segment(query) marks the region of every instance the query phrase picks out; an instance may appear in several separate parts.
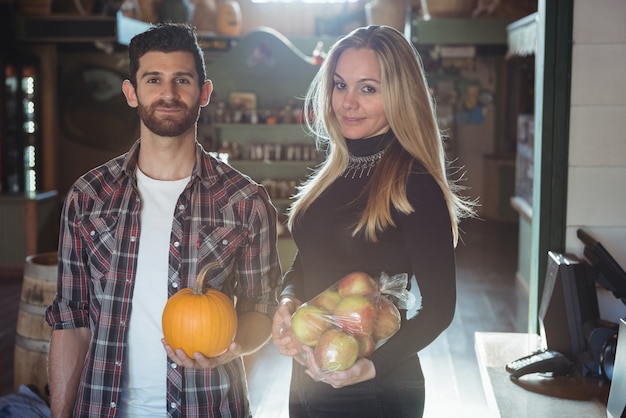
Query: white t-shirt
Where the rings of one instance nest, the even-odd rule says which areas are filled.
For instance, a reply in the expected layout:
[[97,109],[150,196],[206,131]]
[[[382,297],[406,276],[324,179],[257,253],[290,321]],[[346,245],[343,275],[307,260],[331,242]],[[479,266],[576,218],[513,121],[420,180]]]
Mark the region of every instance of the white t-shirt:
[[137,182],[142,201],[141,222],[137,270],[132,301],[128,342],[128,379],[124,396],[124,409],[126,417],[166,417],[166,390],[167,356],[161,342],[162,335],[161,318],[163,309],[167,301],[169,254],[170,239],[174,212],[177,200],[189,181],[189,178],[173,181],[162,181],[149,178],[138,169],[137,174]]

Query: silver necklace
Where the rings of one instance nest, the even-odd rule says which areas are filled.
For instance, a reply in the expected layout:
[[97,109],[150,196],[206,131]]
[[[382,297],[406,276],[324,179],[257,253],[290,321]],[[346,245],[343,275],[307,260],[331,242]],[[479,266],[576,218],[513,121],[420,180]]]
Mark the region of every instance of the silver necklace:
[[366,177],[370,175],[371,171],[377,164],[380,160],[385,151],[384,149],[374,154],[367,156],[355,156],[349,153],[349,159],[348,164],[342,176],[345,178],[351,177],[350,178],[354,179],[358,172],[359,179],[365,174]]

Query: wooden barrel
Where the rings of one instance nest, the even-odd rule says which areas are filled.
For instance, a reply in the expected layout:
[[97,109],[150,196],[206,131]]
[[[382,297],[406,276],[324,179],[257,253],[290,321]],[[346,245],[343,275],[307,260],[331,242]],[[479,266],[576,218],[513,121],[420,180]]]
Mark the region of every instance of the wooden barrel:
[[20,385],[33,385],[39,390],[39,394],[47,401],[48,400],[47,387],[48,381],[47,362],[51,333],[51,329],[45,321],[45,310],[52,302],[56,292],[57,272],[57,252],[33,255],[26,258],[16,329],[16,337],[14,357],[14,385],[16,392]]

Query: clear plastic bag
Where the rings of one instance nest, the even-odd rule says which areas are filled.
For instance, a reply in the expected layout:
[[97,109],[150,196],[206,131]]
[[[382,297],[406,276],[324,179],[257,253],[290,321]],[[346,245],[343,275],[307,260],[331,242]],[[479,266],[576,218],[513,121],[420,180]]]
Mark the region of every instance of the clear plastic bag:
[[410,309],[415,303],[415,297],[407,289],[408,275],[404,273],[390,276],[383,272],[376,280],[364,272],[354,272],[348,274],[333,285],[302,305],[294,312],[291,322],[291,330],[295,338],[301,343],[313,348],[316,361],[322,370],[328,372],[344,370],[352,366],[358,358],[368,357],[400,329],[400,316],[399,309]]

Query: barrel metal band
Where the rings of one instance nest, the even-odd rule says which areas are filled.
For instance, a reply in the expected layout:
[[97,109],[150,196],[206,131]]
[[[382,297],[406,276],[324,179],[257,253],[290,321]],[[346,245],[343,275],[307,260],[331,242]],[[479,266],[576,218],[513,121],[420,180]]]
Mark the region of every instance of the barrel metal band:
[[27,350],[32,351],[45,353],[49,352],[50,345],[49,341],[39,340],[35,340],[21,336],[21,335],[17,334],[15,340],[16,345]]
[[22,311],[31,314],[40,316],[44,316],[47,308],[47,306],[35,305],[20,301],[19,306],[20,311]]

